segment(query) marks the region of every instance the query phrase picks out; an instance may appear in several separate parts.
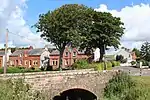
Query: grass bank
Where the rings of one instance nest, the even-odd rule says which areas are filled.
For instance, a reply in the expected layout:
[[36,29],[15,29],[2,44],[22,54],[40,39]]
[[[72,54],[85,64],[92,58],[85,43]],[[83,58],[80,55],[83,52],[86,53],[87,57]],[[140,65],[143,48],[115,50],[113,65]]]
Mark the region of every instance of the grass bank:
[[118,74],[112,78],[106,86],[106,88],[104,90],[104,100],[150,100],[150,77],[146,76],[129,76],[129,75],[125,73],[121,73],[119,74]]

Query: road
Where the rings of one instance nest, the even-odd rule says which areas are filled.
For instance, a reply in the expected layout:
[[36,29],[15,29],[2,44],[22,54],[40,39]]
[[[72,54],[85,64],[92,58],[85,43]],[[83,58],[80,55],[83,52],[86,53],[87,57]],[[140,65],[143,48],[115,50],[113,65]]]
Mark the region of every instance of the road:
[[150,69],[141,69],[141,72],[139,68],[129,67],[114,67],[113,70],[120,70],[130,74],[131,75],[138,76],[142,75],[140,76],[150,76]]

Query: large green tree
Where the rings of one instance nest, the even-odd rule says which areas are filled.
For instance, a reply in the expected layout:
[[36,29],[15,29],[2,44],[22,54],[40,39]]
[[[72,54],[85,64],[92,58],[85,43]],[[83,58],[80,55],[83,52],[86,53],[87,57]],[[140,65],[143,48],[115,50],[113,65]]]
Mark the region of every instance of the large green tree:
[[120,39],[121,37],[124,33],[124,26],[123,28],[124,23],[122,22],[121,21],[119,17],[113,17],[111,13],[103,12],[96,12],[96,10],[93,14],[92,29],[90,30],[92,30],[90,34],[84,34],[86,35],[86,39],[83,43],[81,47],[84,48],[99,48],[100,50],[100,57],[99,61],[102,61],[102,59],[105,53],[105,49],[108,47],[112,47],[111,46],[115,48],[119,48],[118,47],[120,44]]
[[146,42],[142,44],[140,52],[141,54],[141,58],[147,61],[150,61],[150,43],[148,42]]
[[42,32],[42,33],[41,37],[45,39],[45,40],[54,44],[58,50],[59,50],[60,54],[59,68],[61,68],[62,63],[62,58],[64,50],[66,45],[71,42],[72,44],[72,45],[76,46],[80,44],[82,39],[83,40],[85,39],[83,35],[81,34],[90,32],[90,28],[89,28],[91,25],[92,15],[93,9],[87,7],[83,5],[73,4],[67,4],[53,11],[49,11],[45,14],[41,14],[39,17],[39,20],[37,24],[35,24],[36,29],[37,27],[37,32]]

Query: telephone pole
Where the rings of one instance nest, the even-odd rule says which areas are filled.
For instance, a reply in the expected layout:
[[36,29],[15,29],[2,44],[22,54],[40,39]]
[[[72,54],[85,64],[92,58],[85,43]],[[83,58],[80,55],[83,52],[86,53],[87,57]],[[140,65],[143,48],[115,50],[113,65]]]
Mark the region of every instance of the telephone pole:
[[8,49],[7,51],[8,45],[8,29],[6,29],[6,38],[5,51],[5,57],[4,70],[4,74],[6,74],[7,68],[7,53]]

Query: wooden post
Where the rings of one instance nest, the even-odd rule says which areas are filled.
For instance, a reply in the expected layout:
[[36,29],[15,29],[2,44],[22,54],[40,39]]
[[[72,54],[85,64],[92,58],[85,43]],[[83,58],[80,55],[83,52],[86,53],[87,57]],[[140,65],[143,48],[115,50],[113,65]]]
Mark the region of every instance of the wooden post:
[[8,28],[6,31],[6,38],[5,51],[5,57],[4,70],[4,74],[6,74],[7,68],[7,54],[8,42]]

